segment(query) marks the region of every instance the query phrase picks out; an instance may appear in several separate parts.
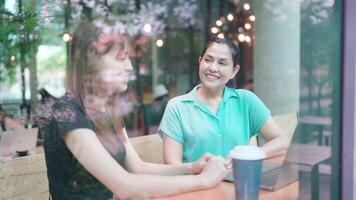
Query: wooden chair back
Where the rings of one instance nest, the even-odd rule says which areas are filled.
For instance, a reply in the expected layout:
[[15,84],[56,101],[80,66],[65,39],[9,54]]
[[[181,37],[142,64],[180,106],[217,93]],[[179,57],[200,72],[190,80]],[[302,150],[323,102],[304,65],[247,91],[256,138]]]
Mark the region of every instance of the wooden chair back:
[[135,137],[134,138],[130,138],[130,140],[136,151],[141,158],[143,160],[147,162],[156,163],[163,163],[163,158],[162,141],[161,137],[157,134],[151,134],[151,135]]

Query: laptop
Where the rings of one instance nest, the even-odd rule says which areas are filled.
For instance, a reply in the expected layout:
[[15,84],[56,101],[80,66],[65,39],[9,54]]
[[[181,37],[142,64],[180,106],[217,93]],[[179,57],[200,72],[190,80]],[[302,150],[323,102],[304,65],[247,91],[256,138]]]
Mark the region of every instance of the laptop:
[[[293,144],[296,143],[296,135],[297,129],[295,129],[291,143],[289,147],[285,156],[282,164],[272,163],[264,160],[261,175],[260,189],[264,189],[274,191],[279,189],[286,185],[290,184],[298,179],[298,164],[294,163],[296,153],[294,148],[292,148]],[[224,180],[234,182],[233,173],[231,172],[227,174]]]
[[36,149],[37,138],[38,134],[38,130],[37,128],[34,128],[30,129],[25,129],[17,131],[8,131],[0,133],[0,159],[2,159],[10,157],[16,154],[16,151],[32,151]]

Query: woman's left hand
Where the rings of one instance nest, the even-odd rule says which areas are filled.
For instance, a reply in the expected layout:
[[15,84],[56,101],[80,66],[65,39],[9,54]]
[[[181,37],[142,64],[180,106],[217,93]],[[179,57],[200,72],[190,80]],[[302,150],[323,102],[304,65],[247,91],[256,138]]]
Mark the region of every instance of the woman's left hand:
[[191,174],[200,174],[205,167],[209,160],[213,157],[215,156],[211,155],[213,154],[207,153],[205,154],[198,160],[192,163],[191,164]]

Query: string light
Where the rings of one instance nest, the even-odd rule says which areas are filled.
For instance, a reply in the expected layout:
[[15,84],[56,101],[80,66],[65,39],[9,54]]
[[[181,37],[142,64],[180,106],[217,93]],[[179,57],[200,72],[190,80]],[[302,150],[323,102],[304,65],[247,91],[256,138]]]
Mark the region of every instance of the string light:
[[244,42],[245,40],[245,35],[244,34],[240,34],[238,35],[238,39],[240,42]]
[[247,3],[246,2],[243,6],[243,7],[246,11],[250,10],[250,5]]
[[216,27],[212,27],[211,30],[212,33],[214,34],[218,33],[219,29]]
[[247,35],[246,34],[245,38],[244,38],[247,43],[250,43],[251,41],[251,37]]
[[251,24],[247,23],[244,25],[244,26],[246,30],[250,30],[251,28]]
[[230,21],[232,21],[234,18],[233,14],[229,13],[227,16],[227,20]]
[[148,23],[147,23],[145,24],[144,24],[143,28],[144,32],[149,33],[151,33],[152,29],[152,25]]
[[62,38],[64,42],[69,42],[71,39],[71,35],[68,33],[64,33],[62,37]]
[[219,38],[224,39],[224,34],[222,33],[220,33],[216,36]]
[[13,63],[16,59],[16,58],[13,54],[10,58],[10,59]]
[[[230,22],[235,21],[238,16],[240,16],[239,13],[228,13],[228,14],[224,16],[220,16],[220,18],[215,22],[216,26],[211,27],[211,31],[214,35],[216,33],[218,38],[225,38],[225,33],[227,37],[231,38],[235,37],[235,41],[236,40],[241,43],[246,42],[248,46],[252,46],[252,40],[250,30],[252,29],[253,23],[255,20],[255,16],[253,15],[248,15],[246,16],[244,12],[248,11],[252,8],[251,7],[249,3],[246,3],[242,5],[242,10],[237,11],[239,12],[243,12],[243,14],[241,20],[237,21],[238,25],[237,31],[235,28],[235,31],[231,32],[229,24]],[[243,23],[245,24],[240,24]]]
[[161,47],[165,44],[164,43],[162,39],[158,39],[156,42],[157,47]]

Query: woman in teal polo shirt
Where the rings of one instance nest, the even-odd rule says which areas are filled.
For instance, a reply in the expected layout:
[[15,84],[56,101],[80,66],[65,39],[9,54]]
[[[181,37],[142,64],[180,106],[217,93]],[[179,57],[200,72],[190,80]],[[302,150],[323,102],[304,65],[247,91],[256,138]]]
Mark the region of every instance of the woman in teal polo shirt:
[[244,145],[249,144],[250,138],[258,134],[262,135],[266,142],[262,147],[268,158],[285,151],[288,145],[287,137],[276,124],[270,114],[269,110],[261,100],[253,93],[247,90],[239,89],[233,89],[226,86],[226,83],[236,75],[240,68],[238,61],[239,59],[239,50],[238,46],[226,39],[215,38],[209,42],[202,55],[199,60],[199,76],[202,83],[195,87],[187,94],[173,98],[168,102],[158,131],[163,138],[164,159],[166,163],[171,164],[194,161],[199,159],[203,154],[208,152],[215,155],[227,156],[230,150],[237,145]]

